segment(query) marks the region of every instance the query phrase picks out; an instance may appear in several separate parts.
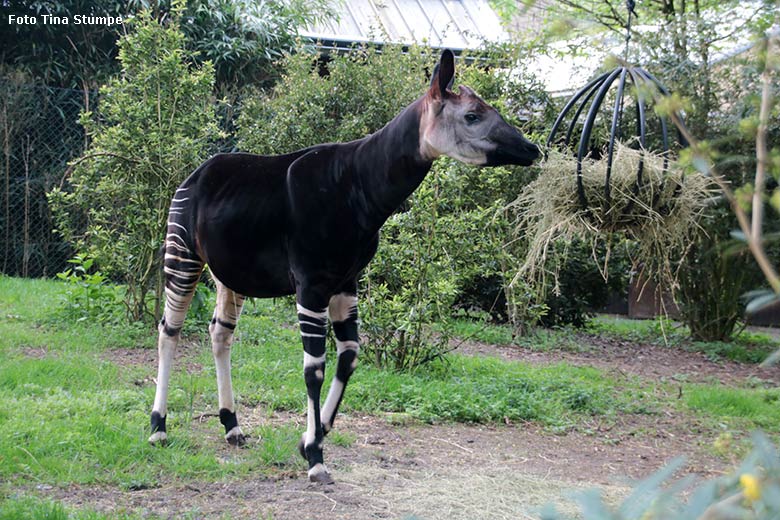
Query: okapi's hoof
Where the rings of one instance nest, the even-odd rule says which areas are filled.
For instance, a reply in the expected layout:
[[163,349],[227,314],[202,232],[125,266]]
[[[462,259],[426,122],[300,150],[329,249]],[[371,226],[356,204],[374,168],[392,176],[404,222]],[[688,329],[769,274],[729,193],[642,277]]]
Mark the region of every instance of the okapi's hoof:
[[162,431],[156,431],[149,437],[148,441],[150,445],[157,446],[163,446],[167,445],[167,436],[166,432]]
[[243,434],[240,428],[237,426],[232,429],[226,434],[225,439],[231,446],[237,447],[241,447],[247,444],[247,436]]
[[334,480],[324,465],[325,464],[318,463],[311,468],[308,472],[309,480],[312,482],[322,484],[333,484],[336,482]]

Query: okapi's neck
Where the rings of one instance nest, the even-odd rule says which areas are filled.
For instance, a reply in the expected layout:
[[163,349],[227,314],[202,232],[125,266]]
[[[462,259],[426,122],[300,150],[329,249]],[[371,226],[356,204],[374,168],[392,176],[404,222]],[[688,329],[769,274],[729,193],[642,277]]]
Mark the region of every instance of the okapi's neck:
[[360,182],[355,185],[365,202],[367,228],[377,231],[392,214],[414,191],[424,179],[433,162],[420,156],[420,119],[424,110],[426,101],[424,96],[410,105],[383,128],[364,139],[355,152],[355,165]]

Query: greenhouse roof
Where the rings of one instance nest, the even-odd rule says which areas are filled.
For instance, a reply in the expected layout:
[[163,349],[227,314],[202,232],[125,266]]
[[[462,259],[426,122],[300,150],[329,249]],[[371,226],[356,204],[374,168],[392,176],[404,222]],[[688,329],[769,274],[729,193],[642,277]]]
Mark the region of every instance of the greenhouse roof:
[[339,18],[320,22],[302,31],[302,36],[319,41],[324,49],[347,49],[354,43],[400,43],[404,44],[423,43],[439,48],[448,48],[457,51],[479,48],[484,41],[504,41],[508,39],[498,17],[486,0],[334,0],[333,8]]

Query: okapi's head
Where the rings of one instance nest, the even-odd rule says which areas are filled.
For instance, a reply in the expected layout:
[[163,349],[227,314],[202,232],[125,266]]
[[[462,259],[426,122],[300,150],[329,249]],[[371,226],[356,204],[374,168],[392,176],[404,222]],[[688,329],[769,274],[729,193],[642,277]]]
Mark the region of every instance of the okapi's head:
[[539,148],[524,137],[520,131],[506,122],[498,112],[484,101],[471,89],[463,85],[459,86],[459,94],[451,90],[455,70],[453,52],[444,50],[432,76],[430,89],[424,97],[420,125],[420,149],[422,157],[431,160],[443,154],[469,164],[484,166],[494,166],[514,164],[527,166],[540,156]]

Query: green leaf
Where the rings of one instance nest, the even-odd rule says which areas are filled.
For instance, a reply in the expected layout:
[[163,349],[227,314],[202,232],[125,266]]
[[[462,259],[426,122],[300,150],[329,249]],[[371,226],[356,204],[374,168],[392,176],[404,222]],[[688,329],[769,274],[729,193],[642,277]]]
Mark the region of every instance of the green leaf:
[[612,520],[617,518],[607,507],[604,503],[601,491],[591,489],[581,493],[576,498],[577,502],[581,505],[585,520]]
[[640,482],[634,489],[630,496],[624,500],[619,510],[620,518],[641,518],[659,498],[661,493],[660,488],[663,483],[672,477],[674,473],[684,465],[686,459],[679,457],[674,459],[663,468]]
[[769,204],[780,214],[780,188],[775,188],[772,193],[769,199]]

